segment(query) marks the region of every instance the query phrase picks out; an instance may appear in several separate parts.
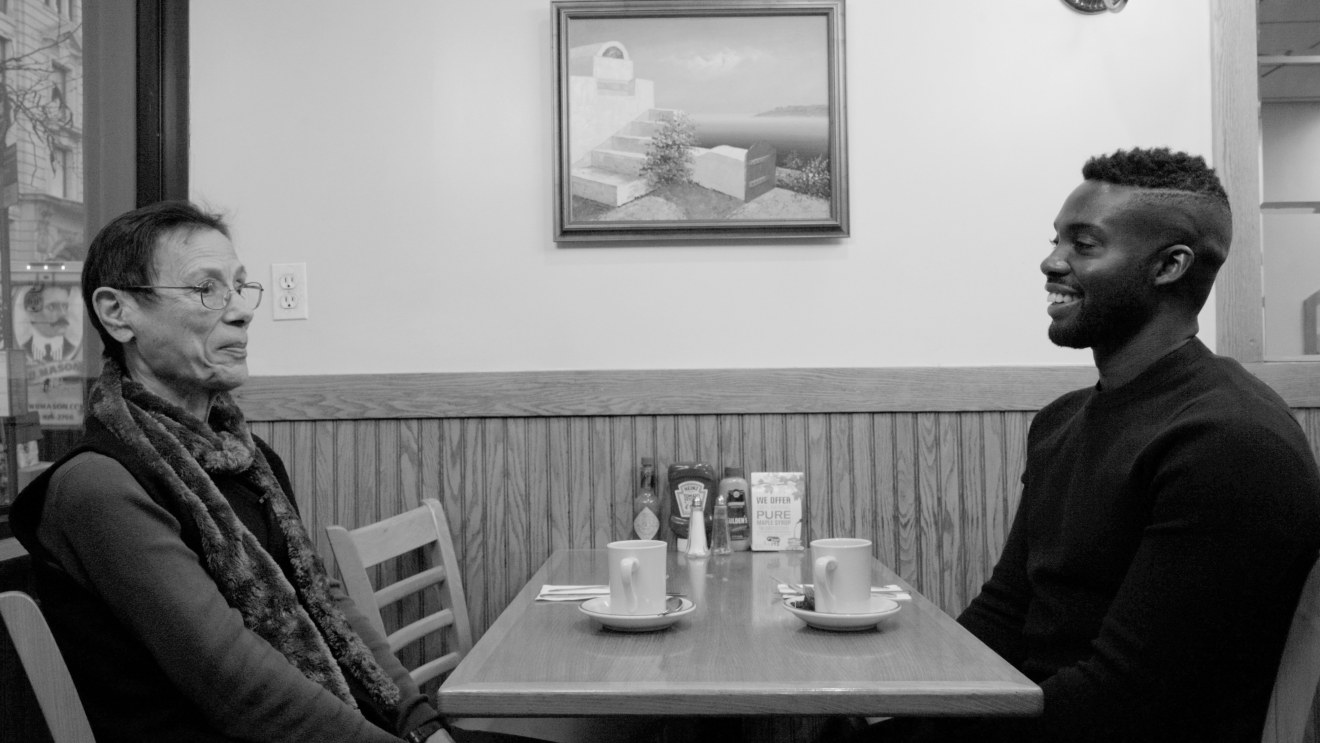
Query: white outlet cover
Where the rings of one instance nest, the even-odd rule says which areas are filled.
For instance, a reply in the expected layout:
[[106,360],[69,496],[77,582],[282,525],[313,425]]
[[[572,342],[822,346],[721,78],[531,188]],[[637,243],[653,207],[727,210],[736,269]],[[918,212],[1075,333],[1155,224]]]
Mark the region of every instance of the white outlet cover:
[[277,263],[271,265],[272,283],[275,288],[275,300],[272,304],[272,319],[277,320],[304,320],[309,319],[306,263]]

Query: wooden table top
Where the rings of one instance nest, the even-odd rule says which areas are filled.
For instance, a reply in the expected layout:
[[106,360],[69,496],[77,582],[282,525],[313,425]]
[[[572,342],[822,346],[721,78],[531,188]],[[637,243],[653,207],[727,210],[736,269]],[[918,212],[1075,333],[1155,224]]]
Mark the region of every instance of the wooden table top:
[[609,631],[579,611],[577,602],[535,602],[542,584],[607,584],[606,550],[558,550],[545,563],[439,689],[438,702],[443,714],[463,716],[764,715],[1036,715],[1043,708],[1042,690],[877,561],[873,566],[873,585],[897,584],[912,593],[898,614],[876,629],[859,632],[830,632],[810,628],[783,607],[774,576],[809,581],[809,552],[743,552],[694,560],[669,552],[668,590],[685,593],[697,608],[668,629],[645,634]]

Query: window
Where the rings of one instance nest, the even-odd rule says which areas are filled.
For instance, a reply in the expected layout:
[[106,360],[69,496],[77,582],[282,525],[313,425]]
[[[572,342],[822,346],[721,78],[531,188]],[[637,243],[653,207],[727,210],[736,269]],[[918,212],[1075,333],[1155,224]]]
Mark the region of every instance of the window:
[[70,105],[68,100],[69,90],[69,69],[58,62],[52,62],[51,88],[49,92],[49,103],[59,108],[68,109]]
[[56,147],[51,151],[50,162],[51,174],[47,186],[47,194],[62,199],[71,198],[72,190],[68,181],[70,173],[69,165],[70,153],[68,149],[63,147]]
[[1284,360],[1308,357],[1320,358],[1320,337],[1317,333],[1320,308],[1320,210],[1320,171],[1315,164],[1320,158],[1320,64],[1320,23],[1320,9],[1309,3],[1261,3],[1257,11],[1262,172],[1261,239],[1264,268],[1264,359]]
[[[1213,0],[1212,73],[1215,151],[1213,161],[1227,188],[1235,211],[1233,247],[1216,286],[1217,350],[1245,362],[1317,359],[1304,353],[1305,309],[1318,302],[1310,297],[1320,289],[1320,274],[1292,263],[1301,257],[1288,254],[1288,246],[1320,234],[1320,184],[1307,167],[1316,161],[1320,136],[1308,136],[1320,123],[1314,108],[1320,94],[1320,22],[1311,3],[1260,3]],[[1315,390],[1313,365],[1305,364],[1263,364],[1256,371],[1279,387]],[[1315,407],[1313,392],[1288,398],[1294,406]],[[1283,271],[1296,275],[1284,277],[1299,284],[1296,288],[1279,283]]]
[[[140,0],[130,3],[89,2],[85,16],[79,0],[0,0],[6,37],[0,37],[0,64],[4,64],[8,96],[24,96],[25,110],[10,109],[13,117],[0,145],[0,215],[0,228],[10,239],[0,242],[0,258],[11,268],[9,285],[0,285],[0,321],[0,362],[15,363],[16,378],[28,377],[26,416],[17,408],[0,411],[3,430],[18,434],[0,441],[0,540],[10,536],[6,515],[12,496],[48,463],[64,454],[81,433],[83,397],[87,380],[99,372],[99,341],[84,316],[79,296],[81,264],[89,237],[112,217],[136,205],[186,196],[186,51],[189,3],[182,0]],[[53,25],[46,9],[60,13],[60,22]],[[0,670],[0,688],[8,677]]]

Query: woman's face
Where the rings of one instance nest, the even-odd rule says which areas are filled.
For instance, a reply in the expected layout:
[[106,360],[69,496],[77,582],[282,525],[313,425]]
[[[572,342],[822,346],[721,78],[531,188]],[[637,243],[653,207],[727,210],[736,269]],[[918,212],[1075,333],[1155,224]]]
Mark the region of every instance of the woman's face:
[[[133,337],[124,350],[130,373],[151,391],[203,417],[214,394],[236,388],[247,380],[247,331],[254,313],[235,293],[224,310],[213,310],[203,306],[197,293],[186,289],[155,289],[155,301],[130,300]],[[247,281],[246,271],[228,238],[215,230],[204,229],[162,237],[154,258],[154,286],[191,287],[210,279],[232,288]]]

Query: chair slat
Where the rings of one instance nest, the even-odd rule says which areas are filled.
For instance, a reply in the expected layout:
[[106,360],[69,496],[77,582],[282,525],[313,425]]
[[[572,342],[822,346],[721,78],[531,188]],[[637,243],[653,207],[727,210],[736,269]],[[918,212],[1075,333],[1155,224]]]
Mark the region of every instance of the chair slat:
[[437,566],[405,578],[378,590],[374,593],[378,607],[382,608],[403,599],[432,585],[442,583],[446,577],[446,572],[443,566]]
[[416,509],[351,531],[363,564],[368,568],[382,562],[435,542],[437,537],[433,521],[426,512]]
[[454,617],[452,610],[445,609],[421,618],[397,630],[387,638],[391,648],[395,652],[427,635],[453,625]]
[[410,672],[414,682],[420,686],[431,680],[442,673],[446,673],[456,668],[462,657],[459,653],[453,652],[437,658],[422,665]]

